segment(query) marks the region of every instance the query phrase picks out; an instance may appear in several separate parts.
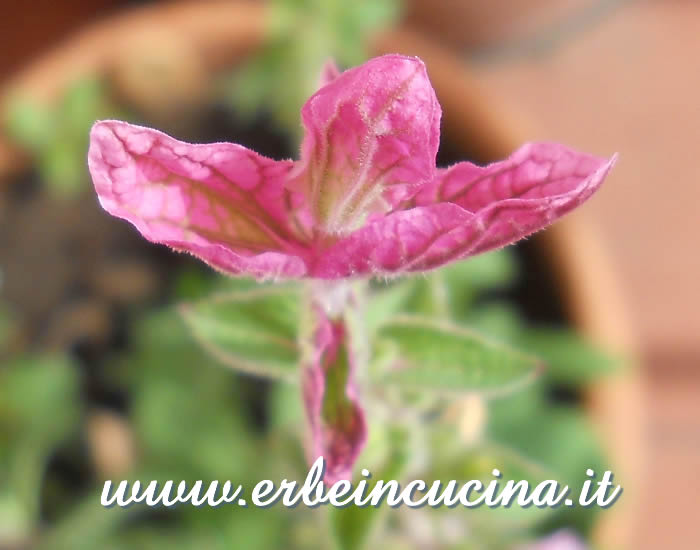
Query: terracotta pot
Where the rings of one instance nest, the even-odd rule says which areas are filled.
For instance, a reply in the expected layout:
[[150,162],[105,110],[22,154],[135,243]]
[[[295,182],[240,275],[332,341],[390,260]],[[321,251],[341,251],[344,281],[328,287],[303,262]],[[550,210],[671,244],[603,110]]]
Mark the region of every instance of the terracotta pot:
[[442,0],[438,2],[427,0],[407,0],[406,22],[422,30],[441,43],[454,47],[488,53],[517,44],[520,50],[534,51],[538,48],[565,39],[583,27],[594,22],[614,8],[616,3],[597,0],[501,0],[497,2],[490,0]]
[[[227,68],[260,45],[264,37],[265,7],[259,3],[202,0],[188,3],[160,4],[134,9],[88,27],[25,69],[0,92],[0,100],[4,103],[14,92],[48,100],[57,96],[70,83],[82,75],[107,73],[119,64],[121,52],[133,50],[134,41],[143,36],[173,36],[188,57],[187,71],[195,71],[203,77]],[[602,241],[586,218],[584,210],[559,222],[538,237],[537,242],[551,262],[551,269],[565,291],[566,303],[571,320],[583,333],[610,350],[626,357],[632,366],[636,365],[637,347],[618,291],[619,285]],[[463,60],[434,42],[410,31],[398,29],[376,36],[372,46],[377,54],[395,52],[419,56],[425,61],[444,112],[444,130],[454,143],[460,143],[481,161],[488,161],[506,156],[527,139],[530,124],[522,113],[511,112],[483,91]],[[640,378],[635,368],[628,368],[614,378],[604,380],[589,390],[588,408],[607,444],[618,479],[625,479],[625,497],[609,512],[603,515],[595,538],[607,548],[626,548],[636,527],[636,488],[641,477],[643,410]],[[0,178],[21,161],[8,142],[0,137]]]

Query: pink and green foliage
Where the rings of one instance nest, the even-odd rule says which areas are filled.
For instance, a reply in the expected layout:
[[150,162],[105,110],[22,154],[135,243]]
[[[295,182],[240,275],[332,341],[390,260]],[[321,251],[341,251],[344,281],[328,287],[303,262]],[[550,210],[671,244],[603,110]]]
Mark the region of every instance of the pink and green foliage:
[[[93,126],[88,163],[101,205],[111,214],[129,221],[148,239],[194,255],[225,274],[271,280],[314,279],[308,286],[312,295],[300,317],[307,322],[298,340],[304,399],[311,432],[311,460],[322,454],[327,460],[327,478],[350,477],[353,465],[368,436],[359,395],[367,390],[354,379],[363,372],[370,347],[347,321],[347,310],[359,309],[346,292],[349,282],[425,271],[515,242],[547,226],[588,199],[597,190],[615,161],[583,154],[554,143],[526,144],[505,160],[481,167],[465,161],[445,169],[435,167],[439,143],[441,110],[423,63],[416,58],[388,54],[341,73],[330,64],[323,70],[320,88],[300,110],[304,133],[299,160],[273,160],[232,143],[186,144],[155,130],[116,121],[101,121]],[[449,344],[446,348],[478,358],[507,357],[509,353],[480,342],[473,334],[430,324],[430,330]],[[478,369],[479,365],[446,364],[422,353],[419,366],[447,367],[452,388],[469,390],[489,377],[471,370],[462,387],[458,382],[465,368]],[[537,368],[533,363],[518,359],[508,363],[515,379]],[[327,296],[344,296],[332,307],[327,307]],[[405,369],[405,361],[398,360],[391,367]],[[254,355],[238,364],[256,363]]]
[[326,464],[325,479],[330,482],[351,477],[353,464],[366,442],[367,434],[365,415],[358,402],[357,388],[354,379],[357,358],[350,353],[351,345],[347,328],[342,319],[333,320],[328,318],[319,306],[313,306],[314,321],[308,363],[304,365],[302,385],[308,420],[311,431],[311,457],[324,456]]

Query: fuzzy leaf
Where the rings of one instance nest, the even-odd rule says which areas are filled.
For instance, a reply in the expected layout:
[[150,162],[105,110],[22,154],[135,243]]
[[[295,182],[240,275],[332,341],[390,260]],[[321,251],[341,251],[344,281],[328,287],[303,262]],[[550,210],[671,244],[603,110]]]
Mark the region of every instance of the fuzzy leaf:
[[298,291],[292,287],[267,287],[254,290],[222,294],[193,303],[181,306],[180,310],[185,321],[197,341],[215,358],[226,365],[238,370],[256,375],[292,380],[296,380],[298,359],[297,330],[299,312]]
[[549,378],[558,383],[578,385],[588,383],[603,376],[610,374],[623,364],[623,360],[606,352],[573,331],[553,328],[537,328],[529,327],[524,330],[518,340],[519,347],[542,358],[548,366],[547,373]]
[[395,359],[392,368],[385,371],[379,383],[396,385],[408,389],[446,393],[480,392],[489,395],[499,395],[521,387],[534,379],[542,367],[536,359],[487,340],[472,331],[449,323],[419,317],[399,316],[388,322],[379,329],[378,337],[390,341],[395,347]]

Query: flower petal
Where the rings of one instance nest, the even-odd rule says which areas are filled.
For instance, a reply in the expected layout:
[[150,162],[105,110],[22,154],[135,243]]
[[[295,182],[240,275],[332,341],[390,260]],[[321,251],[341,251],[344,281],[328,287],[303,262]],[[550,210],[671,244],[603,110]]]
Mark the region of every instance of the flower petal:
[[353,466],[367,439],[367,428],[364,411],[359,404],[354,378],[354,359],[351,354],[344,320],[330,320],[320,307],[314,307],[316,325],[313,337],[313,348],[310,353],[308,364],[304,367],[302,385],[304,401],[311,430],[311,453],[310,462],[314,462],[320,455],[324,457],[326,467],[324,479],[330,484],[340,479],[350,479]]
[[480,168],[469,163],[462,163],[442,172],[437,180],[419,191],[405,206],[414,206],[377,219],[332,245],[314,260],[311,270],[312,276],[329,279],[370,274],[387,275],[432,269],[447,263],[510,244],[552,223],[590,197],[600,185],[615,161],[615,157],[608,161],[573,152],[560,146],[548,145],[528,145],[503,162]]
[[388,55],[373,59],[362,65],[344,72],[310,98],[302,109],[302,120],[306,131],[302,149],[302,162],[297,184],[308,196],[317,223],[328,233],[346,232],[361,226],[369,213],[385,212],[413,193],[420,186],[432,180],[435,172],[435,158],[439,142],[440,109],[424,65],[419,59],[396,55]]
[[440,204],[400,211],[375,220],[337,242],[319,255],[311,269],[310,276],[325,279],[332,279],[368,275],[389,275],[432,268],[444,263],[451,250],[458,247],[460,243],[451,236],[453,232],[469,227],[475,216],[457,205],[449,204]]
[[551,212],[555,219],[563,214],[560,209],[571,210],[587,199],[599,186],[615,161],[615,157],[609,160],[574,151],[562,145],[551,143],[531,143],[521,147],[506,160],[481,167],[468,162],[462,162],[440,171],[436,179],[419,190],[409,202],[413,207],[445,202],[457,204],[473,213],[477,213],[487,208],[493,208],[508,201],[515,204],[518,200],[525,206],[524,211],[528,211],[528,206],[534,211]]
[[117,121],[101,121],[92,128],[88,164],[101,205],[112,215],[128,220],[150,241],[168,245],[178,250],[190,252],[212,266],[231,274],[249,274],[260,278],[299,277],[305,275],[304,249],[297,238],[302,229],[294,225],[294,220],[303,216],[304,205],[302,197],[285,189],[286,178],[293,165],[290,161],[273,161],[238,145],[225,143],[193,145],[178,141],[158,131]]

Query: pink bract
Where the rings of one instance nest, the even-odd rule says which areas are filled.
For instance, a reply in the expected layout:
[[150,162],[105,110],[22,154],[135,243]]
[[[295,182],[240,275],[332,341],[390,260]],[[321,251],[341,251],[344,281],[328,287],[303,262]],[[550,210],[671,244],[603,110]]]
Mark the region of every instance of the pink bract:
[[334,279],[376,275],[387,276],[436,268],[446,263],[510,244],[547,226],[589,198],[597,190],[616,159],[600,159],[553,143],[526,144],[505,160],[481,168],[465,161],[447,169],[435,168],[441,111],[423,63],[417,58],[389,54],[339,74],[331,64],[322,74],[323,86],[305,103],[301,114],[305,133],[299,161],[269,159],[235,143],[186,144],[155,130],[116,121],[100,121],[92,128],[88,164],[101,205],[111,214],[130,221],[146,239],[191,253],[224,273],[275,279],[304,278]]
[[349,335],[343,319],[331,320],[319,307],[314,307],[315,327],[313,338],[312,354],[307,364],[303,365],[302,378],[302,389],[304,402],[311,433],[310,462],[323,455],[325,462],[324,480],[328,483],[351,478],[352,468],[367,439],[367,427],[364,410],[360,405],[354,380],[355,358],[350,349]]

